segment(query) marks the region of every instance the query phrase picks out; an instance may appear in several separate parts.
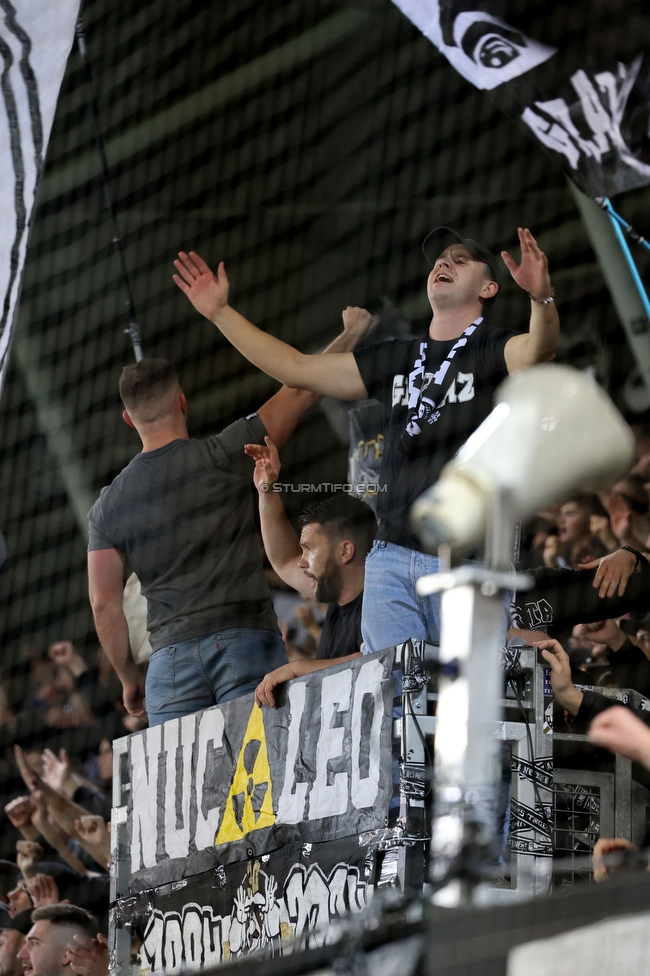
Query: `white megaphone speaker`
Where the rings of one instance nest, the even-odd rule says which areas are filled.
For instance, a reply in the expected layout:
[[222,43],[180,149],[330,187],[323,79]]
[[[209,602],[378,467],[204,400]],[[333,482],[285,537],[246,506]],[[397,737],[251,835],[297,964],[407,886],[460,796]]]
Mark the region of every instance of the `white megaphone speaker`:
[[578,490],[605,490],[629,470],[634,458],[634,443],[631,431],[607,395],[592,378],[569,367],[547,364],[536,366],[508,377],[497,390],[495,408],[443,470],[439,481],[418,499],[410,511],[413,528],[427,550],[435,553],[443,543],[459,554],[482,546],[496,512],[506,510],[511,525],[532,515],[544,505],[566,498]]

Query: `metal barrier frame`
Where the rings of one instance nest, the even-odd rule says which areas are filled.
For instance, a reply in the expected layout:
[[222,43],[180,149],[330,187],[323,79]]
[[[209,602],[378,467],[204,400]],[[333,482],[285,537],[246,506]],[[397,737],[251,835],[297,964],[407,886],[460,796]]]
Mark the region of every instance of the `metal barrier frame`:
[[[549,893],[552,886],[555,837],[553,817],[555,789],[564,786],[589,786],[599,789],[599,836],[621,836],[642,844],[650,821],[650,790],[633,779],[632,763],[616,755],[613,773],[553,767],[553,742],[587,743],[586,735],[553,731],[553,701],[547,670],[537,649],[523,645],[504,648],[502,664],[507,680],[505,697],[500,702],[506,718],[496,724],[495,737],[511,748],[511,787],[509,807],[511,852],[509,885],[478,885],[476,904],[514,903]],[[393,720],[393,740],[399,742],[400,800],[398,823],[382,832],[386,836],[373,846],[393,858],[388,884],[395,884],[403,894],[427,893],[427,858],[430,840],[433,761],[436,725],[438,645],[413,639],[397,646],[395,660],[402,668],[401,715]],[[114,742],[110,888],[111,905],[128,894],[129,868],[127,841],[127,810],[131,791],[127,761],[128,736]],[[131,931],[117,922],[113,906],[109,915],[109,971],[112,976],[128,976],[131,971]],[[650,703],[633,691],[604,689],[612,697],[650,710]],[[377,887],[382,887],[378,872]]]

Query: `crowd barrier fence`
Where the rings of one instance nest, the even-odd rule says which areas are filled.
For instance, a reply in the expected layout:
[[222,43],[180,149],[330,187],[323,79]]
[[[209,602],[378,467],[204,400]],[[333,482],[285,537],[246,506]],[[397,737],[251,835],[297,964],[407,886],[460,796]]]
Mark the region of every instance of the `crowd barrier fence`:
[[[194,971],[241,961],[257,952],[275,956],[320,950],[342,938],[338,919],[362,918],[392,890],[411,900],[426,894],[435,719],[438,647],[416,640],[294,680],[278,692],[276,709],[258,709],[252,694],[114,742],[110,935],[110,971],[118,976],[129,974],[133,932],[142,938],[140,973]],[[508,860],[500,882],[482,885],[475,900],[479,905],[512,904],[590,880],[589,854],[599,836],[623,836],[642,844],[650,818],[650,792],[629,761],[613,756],[608,770],[587,760],[594,753],[583,735],[554,729],[554,706],[547,668],[537,649],[512,645],[501,654],[504,677],[503,718],[494,730],[505,750],[501,819]],[[609,694],[647,709],[650,703],[634,692],[604,689]]]

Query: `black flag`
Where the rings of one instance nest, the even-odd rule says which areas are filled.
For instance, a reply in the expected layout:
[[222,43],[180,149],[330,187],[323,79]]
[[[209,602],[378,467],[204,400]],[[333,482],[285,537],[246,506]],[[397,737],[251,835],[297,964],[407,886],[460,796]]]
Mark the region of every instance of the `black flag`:
[[504,112],[524,126],[562,167],[577,186],[590,196],[608,196],[650,183],[650,4],[629,0],[614,3],[609,0],[579,0],[573,3],[499,3],[488,0],[393,0],[465,79],[486,92]]

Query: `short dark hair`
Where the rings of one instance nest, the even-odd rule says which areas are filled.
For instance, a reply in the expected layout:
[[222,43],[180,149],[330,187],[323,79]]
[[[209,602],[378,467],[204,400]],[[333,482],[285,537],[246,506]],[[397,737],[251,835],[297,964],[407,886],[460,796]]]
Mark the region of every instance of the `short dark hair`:
[[578,505],[585,516],[598,515],[602,515],[606,516],[607,512],[599,498],[595,493],[585,491],[581,491],[565,500],[562,504],[574,503]]
[[377,527],[376,517],[370,506],[353,495],[346,493],[338,493],[320,501],[316,502],[306,507],[299,518],[300,525],[319,524],[331,540],[338,540],[348,538],[353,542],[357,550],[365,557],[371,549]]
[[98,930],[98,921],[91,913],[80,907],[69,904],[55,904],[33,909],[31,919],[33,923],[43,920],[49,921],[56,926],[71,926],[79,928],[84,935],[91,939],[96,938]]
[[137,411],[155,403],[171,389],[178,381],[176,373],[172,365],[165,359],[144,359],[124,367],[119,380],[119,393],[123,403],[128,411]]

